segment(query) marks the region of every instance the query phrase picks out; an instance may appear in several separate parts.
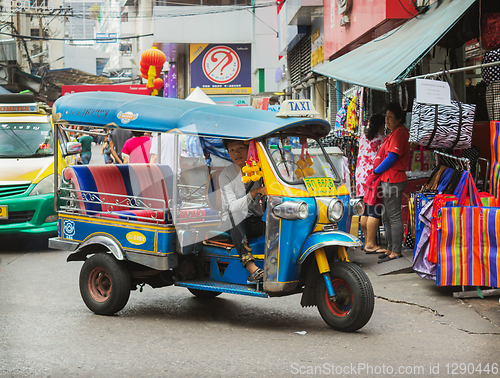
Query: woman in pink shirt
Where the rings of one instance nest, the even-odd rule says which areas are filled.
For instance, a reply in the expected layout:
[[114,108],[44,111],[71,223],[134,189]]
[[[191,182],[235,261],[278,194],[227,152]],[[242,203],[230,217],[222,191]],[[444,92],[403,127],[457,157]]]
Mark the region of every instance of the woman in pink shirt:
[[[359,140],[359,150],[355,175],[356,179],[356,193],[359,198],[365,196],[365,186],[367,178],[373,171],[373,163],[379,149],[382,144],[384,138],[385,118],[380,114],[375,114],[371,116],[366,134],[362,135]],[[381,208],[376,206],[365,204],[365,212],[361,217],[360,222],[365,240],[364,249],[367,254],[385,253],[386,250],[377,245],[377,233],[381,219]]]
[[150,159],[151,139],[149,136],[145,136],[144,132],[132,131],[133,137],[127,140],[124,145],[122,151],[122,159],[124,164],[135,163],[149,163]]

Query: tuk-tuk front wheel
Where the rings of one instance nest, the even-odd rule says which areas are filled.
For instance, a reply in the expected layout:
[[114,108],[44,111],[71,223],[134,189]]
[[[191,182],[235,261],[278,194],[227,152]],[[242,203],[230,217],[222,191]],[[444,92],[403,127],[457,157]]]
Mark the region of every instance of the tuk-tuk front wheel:
[[96,314],[103,315],[111,315],[123,309],[129,299],[131,284],[129,272],[114,256],[106,253],[98,253],[86,260],[81,270],[79,282],[81,296],[87,307]]
[[330,277],[335,294],[335,301],[330,300],[324,279],[320,275],[316,288],[316,297],[318,309],[325,322],[332,328],[339,331],[348,332],[353,332],[363,327],[370,320],[374,307],[374,292],[370,281],[365,272],[358,266],[352,263],[346,262],[337,262],[331,265]]

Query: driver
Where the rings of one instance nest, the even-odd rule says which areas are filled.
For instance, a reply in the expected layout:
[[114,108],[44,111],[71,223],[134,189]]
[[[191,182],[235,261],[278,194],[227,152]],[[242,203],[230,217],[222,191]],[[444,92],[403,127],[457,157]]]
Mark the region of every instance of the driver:
[[261,197],[267,195],[261,179],[256,182],[252,181],[245,185],[242,181],[242,169],[246,163],[248,152],[248,146],[243,141],[231,140],[223,140],[224,145],[228,152],[233,163],[224,169],[219,176],[219,182],[221,190],[222,208],[222,225],[229,231],[232,241],[236,248],[243,266],[249,271],[250,275],[248,281],[254,282],[263,281],[263,270],[255,265],[255,260],[251,252],[251,248],[248,243],[248,238],[255,238],[265,233],[265,223],[262,219],[262,214],[259,210]]

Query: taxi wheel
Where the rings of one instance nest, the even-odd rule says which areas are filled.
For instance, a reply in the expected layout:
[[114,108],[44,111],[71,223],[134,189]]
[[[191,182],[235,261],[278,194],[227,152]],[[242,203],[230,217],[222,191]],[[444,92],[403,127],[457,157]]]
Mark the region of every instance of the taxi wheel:
[[214,298],[222,294],[222,292],[210,291],[196,289],[188,288],[189,291],[194,295],[199,298]]
[[368,322],[372,315],[374,307],[374,295],[373,288],[369,279],[364,271],[358,266],[352,263],[346,262],[337,262],[331,265],[330,277],[336,297],[336,302],[330,301],[324,280],[320,275],[316,290],[316,297],[318,309],[325,322],[332,328],[339,331],[348,332],[352,332],[361,328]]
[[111,315],[123,309],[129,299],[131,284],[130,276],[128,271],[113,255],[106,253],[98,253],[86,260],[81,270],[79,282],[81,296],[88,308],[95,313],[101,315]]

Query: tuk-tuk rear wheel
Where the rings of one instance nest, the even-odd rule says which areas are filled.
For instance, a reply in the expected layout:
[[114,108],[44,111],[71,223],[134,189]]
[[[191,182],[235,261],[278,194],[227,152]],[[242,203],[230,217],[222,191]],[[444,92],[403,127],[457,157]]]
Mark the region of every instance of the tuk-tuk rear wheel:
[[89,309],[95,313],[101,315],[111,315],[123,309],[129,299],[131,284],[129,272],[124,265],[117,261],[115,257],[110,254],[104,253],[97,253],[86,260],[81,269],[79,283],[81,296],[84,302]]
[[370,320],[374,307],[374,293],[371,283],[363,270],[358,266],[352,263],[344,262],[337,262],[331,265],[330,277],[336,296],[336,301],[330,301],[324,280],[322,276],[319,277],[320,281],[316,284],[316,297],[318,309],[323,319],[330,327],[336,330],[346,332],[353,332],[363,327]]

